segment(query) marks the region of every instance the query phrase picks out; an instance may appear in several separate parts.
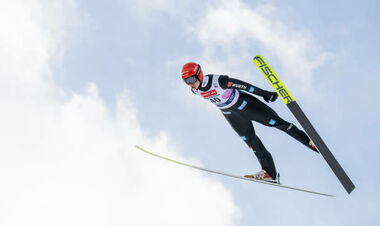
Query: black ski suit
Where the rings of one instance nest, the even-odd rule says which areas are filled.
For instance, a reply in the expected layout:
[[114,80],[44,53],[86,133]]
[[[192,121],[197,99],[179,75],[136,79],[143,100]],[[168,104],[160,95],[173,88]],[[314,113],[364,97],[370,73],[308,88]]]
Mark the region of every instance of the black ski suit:
[[[267,171],[272,178],[276,178],[277,173],[274,162],[272,157],[256,134],[252,122],[254,121],[269,127],[274,127],[283,131],[311,149],[315,151],[309,144],[310,140],[306,133],[299,129],[294,125],[284,120],[270,107],[250,94],[254,94],[265,98],[269,100],[277,97],[275,93],[263,90],[248,83],[223,75],[212,75],[206,75],[200,86],[197,90],[191,90],[196,94],[200,95],[218,106],[221,110],[224,116],[232,127],[254,152],[262,168]],[[223,94],[223,92],[228,94]]]

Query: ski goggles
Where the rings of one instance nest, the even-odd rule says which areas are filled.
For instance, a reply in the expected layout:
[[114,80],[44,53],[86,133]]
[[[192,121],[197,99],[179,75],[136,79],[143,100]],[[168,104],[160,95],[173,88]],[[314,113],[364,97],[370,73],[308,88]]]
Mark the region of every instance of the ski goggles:
[[195,77],[197,76],[192,76],[187,78],[186,79],[185,77],[184,82],[189,85],[193,84],[197,81],[199,80]]

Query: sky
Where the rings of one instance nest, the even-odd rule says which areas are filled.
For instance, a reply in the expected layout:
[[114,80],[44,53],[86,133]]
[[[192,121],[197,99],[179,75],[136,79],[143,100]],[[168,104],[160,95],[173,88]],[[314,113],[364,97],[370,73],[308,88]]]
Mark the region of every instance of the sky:
[[[380,66],[379,2],[375,1],[270,1],[216,0],[205,1],[143,0],[88,1],[82,0],[0,0],[0,225],[8,225],[239,225],[380,225],[380,180],[379,171],[380,146],[377,142],[380,110],[377,92]],[[252,123],[258,135],[273,156],[283,184],[334,194],[334,199],[200,172],[157,159],[136,150],[135,144],[165,156],[215,170],[241,175],[258,172],[260,167],[253,153],[232,129],[216,107],[192,94],[180,78],[180,69],[188,60],[201,63],[204,73],[223,74],[246,81],[267,90],[272,89],[253,63],[253,57],[260,54],[264,56],[283,81],[356,186],[349,196],[324,160],[279,130]],[[269,105],[283,118],[299,125],[281,99]]]

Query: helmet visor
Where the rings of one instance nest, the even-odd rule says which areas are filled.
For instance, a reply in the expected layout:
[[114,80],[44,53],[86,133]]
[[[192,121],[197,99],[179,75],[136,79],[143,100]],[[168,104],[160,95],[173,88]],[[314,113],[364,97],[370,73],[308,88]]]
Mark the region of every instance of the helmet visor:
[[190,76],[192,77],[185,78],[184,81],[186,84],[190,85],[195,83],[198,79],[197,80],[196,76]]

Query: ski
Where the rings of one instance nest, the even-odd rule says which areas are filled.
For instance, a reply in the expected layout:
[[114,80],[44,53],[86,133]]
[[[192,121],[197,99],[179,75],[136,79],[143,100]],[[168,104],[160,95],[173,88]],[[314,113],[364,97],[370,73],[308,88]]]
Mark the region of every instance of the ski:
[[327,194],[299,188],[284,185],[277,183],[270,182],[248,178],[241,176],[234,175],[229,173],[222,172],[204,168],[186,163],[171,159],[155,153],[150,152],[137,145],[136,144],[136,148],[141,151],[148,154],[168,161],[174,163],[191,168],[211,173],[225,176],[233,178],[240,179],[248,181],[260,183],[273,186],[280,187],[293,190],[309,193],[323,196],[332,197],[336,197],[333,195]]
[[339,180],[349,195],[353,191],[355,186],[333,155],[302,110],[298,104],[284,85],[270,66],[266,61],[261,55],[257,55],[253,61],[254,63],[264,75],[282,99],[313,142]]

